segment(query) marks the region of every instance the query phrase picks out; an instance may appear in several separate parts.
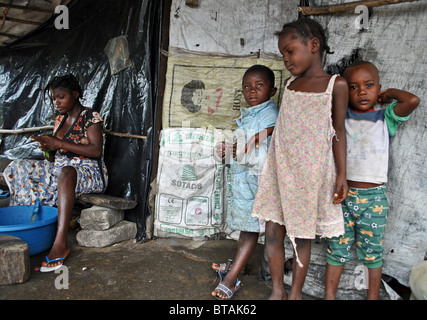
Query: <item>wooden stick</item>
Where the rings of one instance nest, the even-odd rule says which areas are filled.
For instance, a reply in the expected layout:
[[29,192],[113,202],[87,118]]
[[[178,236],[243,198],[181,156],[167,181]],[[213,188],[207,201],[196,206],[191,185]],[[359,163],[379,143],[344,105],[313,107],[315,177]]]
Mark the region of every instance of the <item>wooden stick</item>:
[[406,2],[413,2],[419,0],[368,0],[364,1],[358,1],[347,3],[338,4],[332,5],[328,5],[313,7],[303,7],[299,6],[298,11],[305,15],[313,15],[333,13],[347,11],[352,11],[359,5],[363,5],[367,7],[376,7],[381,6],[401,3]]
[[[10,38],[15,38],[17,39],[21,37],[18,36],[13,34],[3,33],[5,32],[0,32],[0,36],[4,36]],[[1,25],[0,27],[0,31],[2,29]]]
[[[44,126],[40,127],[25,128],[19,129],[0,129],[0,134],[22,134],[44,130],[51,130],[55,127],[51,126]],[[131,134],[129,133],[122,133],[114,132],[110,130],[104,129],[103,131],[107,134],[115,136],[123,137],[128,138],[147,139],[147,136]]]
[[186,0],[185,3],[188,7],[193,8],[197,8],[199,5],[198,0]]
[[113,132],[110,130],[105,129],[104,132],[110,135],[122,137],[132,138],[143,139],[147,139],[147,136],[138,135],[127,133],[123,133]]
[[36,21],[32,21],[28,20],[20,19],[4,16],[0,16],[0,19],[5,19],[3,20],[10,21],[25,24],[29,24],[39,26],[43,23]]
[[[9,8],[5,8],[3,11],[3,15],[4,14],[0,28],[0,31],[2,31],[4,25],[6,20],[6,16],[8,12]],[[10,2],[11,4],[13,0],[11,0]]]
[[53,14],[53,10],[51,10],[40,8],[35,6],[31,6],[15,5],[11,4],[12,2],[11,0],[9,4],[1,2],[0,3],[0,7],[11,8],[16,9],[20,9],[24,11],[34,11],[46,13],[51,14]]
[[44,126],[40,127],[36,127],[17,129],[0,129],[0,134],[20,134],[24,133],[35,132],[43,130],[52,130],[53,128],[53,126]]

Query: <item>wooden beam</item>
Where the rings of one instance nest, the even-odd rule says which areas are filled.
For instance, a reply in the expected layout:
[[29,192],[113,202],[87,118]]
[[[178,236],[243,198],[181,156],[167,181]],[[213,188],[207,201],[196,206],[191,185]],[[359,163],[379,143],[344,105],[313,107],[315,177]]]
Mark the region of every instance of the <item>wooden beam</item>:
[[0,134],[20,134],[32,132],[35,132],[43,130],[52,130],[53,128],[53,126],[44,126],[40,127],[36,127],[17,129],[0,129]]
[[126,133],[122,133],[114,132],[110,130],[104,129],[104,132],[107,134],[120,137],[131,138],[143,139],[147,139],[147,136],[138,135],[134,134]]
[[[32,132],[36,132],[44,130],[52,130],[54,126],[43,126],[41,127],[36,127],[17,129],[0,129],[0,134],[23,134]],[[147,139],[147,136],[125,133],[114,132],[110,130],[104,128],[103,132],[109,135],[110,135],[127,138]]]
[[38,26],[42,24],[41,22],[32,21],[20,19],[13,18],[4,16],[0,16],[0,19],[5,19],[3,20],[10,21],[25,24],[37,25]]
[[10,34],[2,32],[0,32],[0,36],[4,36],[10,38],[15,38],[17,39],[21,37],[13,34]]
[[369,7],[376,7],[381,6],[401,3],[419,1],[417,0],[369,0],[365,1],[358,1],[346,3],[330,5],[326,5],[314,7],[303,7],[299,6],[298,11],[304,15],[314,15],[327,14],[346,11],[353,11],[357,6],[362,5]]
[[[3,11],[4,16],[2,20],[1,27],[0,25],[0,30],[1,32],[5,23],[6,18],[5,20],[5,18],[7,14],[9,9],[7,8],[6,7]],[[13,0],[11,0],[10,2],[11,4]]]
[[25,6],[9,4],[1,2],[0,3],[0,7],[12,8],[13,9],[18,9],[26,11],[34,11],[46,13],[53,14],[54,11],[33,6]]

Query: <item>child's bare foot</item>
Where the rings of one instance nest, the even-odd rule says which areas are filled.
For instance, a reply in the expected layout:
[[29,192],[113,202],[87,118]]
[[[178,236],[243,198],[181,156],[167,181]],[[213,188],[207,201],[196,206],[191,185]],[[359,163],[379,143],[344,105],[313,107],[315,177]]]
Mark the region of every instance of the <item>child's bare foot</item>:
[[281,291],[277,291],[276,293],[274,290],[269,298],[269,300],[286,300],[288,299],[288,295],[286,291],[285,290]]
[[292,294],[289,296],[289,300],[302,300],[302,294]]

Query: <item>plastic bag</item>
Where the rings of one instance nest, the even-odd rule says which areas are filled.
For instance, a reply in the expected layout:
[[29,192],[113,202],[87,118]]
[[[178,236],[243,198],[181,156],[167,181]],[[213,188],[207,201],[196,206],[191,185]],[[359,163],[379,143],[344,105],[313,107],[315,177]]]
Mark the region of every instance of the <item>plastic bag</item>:
[[119,36],[109,40],[104,50],[104,51],[107,56],[109,60],[110,68],[112,75],[116,74],[125,69],[132,66],[132,62],[129,56],[129,48],[127,38],[127,36]]

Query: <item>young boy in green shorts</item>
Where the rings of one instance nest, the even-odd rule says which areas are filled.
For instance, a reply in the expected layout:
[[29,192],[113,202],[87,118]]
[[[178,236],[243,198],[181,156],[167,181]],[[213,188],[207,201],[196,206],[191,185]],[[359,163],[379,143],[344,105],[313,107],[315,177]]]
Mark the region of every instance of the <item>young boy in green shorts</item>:
[[[420,100],[417,96],[405,91],[391,88],[381,92],[378,69],[371,63],[366,61],[358,61],[344,70],[343,77],[348,81],[349,93],[349,108],[345,122],[347,139],[347,177],[349,189],[347,198],[342,205],[345,225],[345,235],[330,239],[328,243],[325,291],[325,299],[330,300],[335,298],[344,263],[350,260],[350,249],[355,240],[357,256],[368,269],[368,300],[378,300],[381,281],[383,252],[383,241],[389,207],[386,194],[389,150],[389,140],[395,133],[399,123],[408,120],[410,115],[419,104]],[[377,111],[373,109],[377,102],[390,103],[387,108]]]

